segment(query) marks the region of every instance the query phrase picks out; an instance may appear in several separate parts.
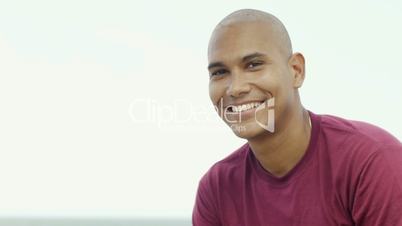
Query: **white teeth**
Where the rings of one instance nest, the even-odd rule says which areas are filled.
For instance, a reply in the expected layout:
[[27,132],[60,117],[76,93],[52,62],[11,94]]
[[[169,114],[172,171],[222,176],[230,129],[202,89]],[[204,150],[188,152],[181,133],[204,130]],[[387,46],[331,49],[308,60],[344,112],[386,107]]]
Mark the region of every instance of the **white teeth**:
[[255,108],[262,104],[263,103],[257,102],[252,102],[254,103],[250,103],[237,106],[232,106],[232,111],[235,112],[240,112],[252,109],[253,108]]

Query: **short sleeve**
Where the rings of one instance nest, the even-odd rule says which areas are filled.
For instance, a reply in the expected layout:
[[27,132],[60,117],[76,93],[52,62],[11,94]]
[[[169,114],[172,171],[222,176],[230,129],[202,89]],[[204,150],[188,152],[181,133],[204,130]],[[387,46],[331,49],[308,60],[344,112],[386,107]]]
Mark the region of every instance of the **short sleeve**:
[[210,178],[208,177],[210,176],[208,173],[200,180],[197,192],[196,199],[193,211],[192,220],[193,226],[221,226],[221,224],[218,215],[216,202],[215,197]]
[[359,175],[352,210],[352,217],[356,226],[382,226],[387,225],[398,226],[402,226],[402,145],[395,145],[391,146],[381,146],[378,151],[374,152],[368,159]]

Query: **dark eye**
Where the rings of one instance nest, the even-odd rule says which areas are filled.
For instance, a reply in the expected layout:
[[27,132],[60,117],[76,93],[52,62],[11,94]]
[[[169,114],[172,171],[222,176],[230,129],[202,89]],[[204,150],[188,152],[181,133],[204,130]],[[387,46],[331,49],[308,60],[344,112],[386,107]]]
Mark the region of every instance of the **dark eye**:
[[264,62],[260,61],[253,61],[251,62],[246,65],[246,68],[251,69],[253,69],[259,66],[263,65]]
[[214,76],[219,76],[223,75],[227,73],[227,70],[223,69],[219,69],[219,70],[214,71],[211,73],[211,77]]

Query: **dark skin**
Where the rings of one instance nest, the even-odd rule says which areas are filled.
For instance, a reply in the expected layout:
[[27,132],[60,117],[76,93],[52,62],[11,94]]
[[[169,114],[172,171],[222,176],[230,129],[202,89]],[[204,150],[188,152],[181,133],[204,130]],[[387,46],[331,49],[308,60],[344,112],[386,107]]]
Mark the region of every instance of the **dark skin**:
[[270,132],[260,126],[256,121],[267,123],[268,108],[255,113],[251,110],[238,122],[233,122],[233,115],[224,118],[228,111],[217,110],[223,119],[233,130],[236,135],[247,140],[254,154],[265,170],[278,177],[286,175],[300,160],[307,149],[310,138],[311,129],[308,113],[301,104],[298,89],[302,86],[305,76],[305,62],[302,53],[292,53],[290,41],[283,26],[271,15],[251,10],[239,11],[226,18],[217,26],[212,35],[209,45],[208,54],[210,78],[209,89],[210,98],[215,106],[239,106],[246,103],[255,102],[267,103],[268,99],[275,98],[275,132]]

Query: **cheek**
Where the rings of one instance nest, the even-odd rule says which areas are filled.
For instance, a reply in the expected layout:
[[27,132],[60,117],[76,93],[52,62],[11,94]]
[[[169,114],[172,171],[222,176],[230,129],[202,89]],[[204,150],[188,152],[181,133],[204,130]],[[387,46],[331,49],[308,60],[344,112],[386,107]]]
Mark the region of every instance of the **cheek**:
[[211,81],[209,84],[209,94],[210,98],[214,105],[217,105],[221,98],[223,98],[225,91],[225,89],[223,85],[215,81]]
[[277,99],[278,95],[280,95],[281,91],[288,82],[284,80],[286,76],[285,73],[278,68],[276,67],[272,67],[263,71],[257,76],[254,79],[255,86],[256,86],[261,90],[267,95],[271,97],[276,97]]
[[278,82],[276,78],[273,74],[265,74],[262,76],[260,76],[253,81],[254,85],[261,91],[266,95],[271,97],[276,95],[275,94],[277,89],[277,84]]

